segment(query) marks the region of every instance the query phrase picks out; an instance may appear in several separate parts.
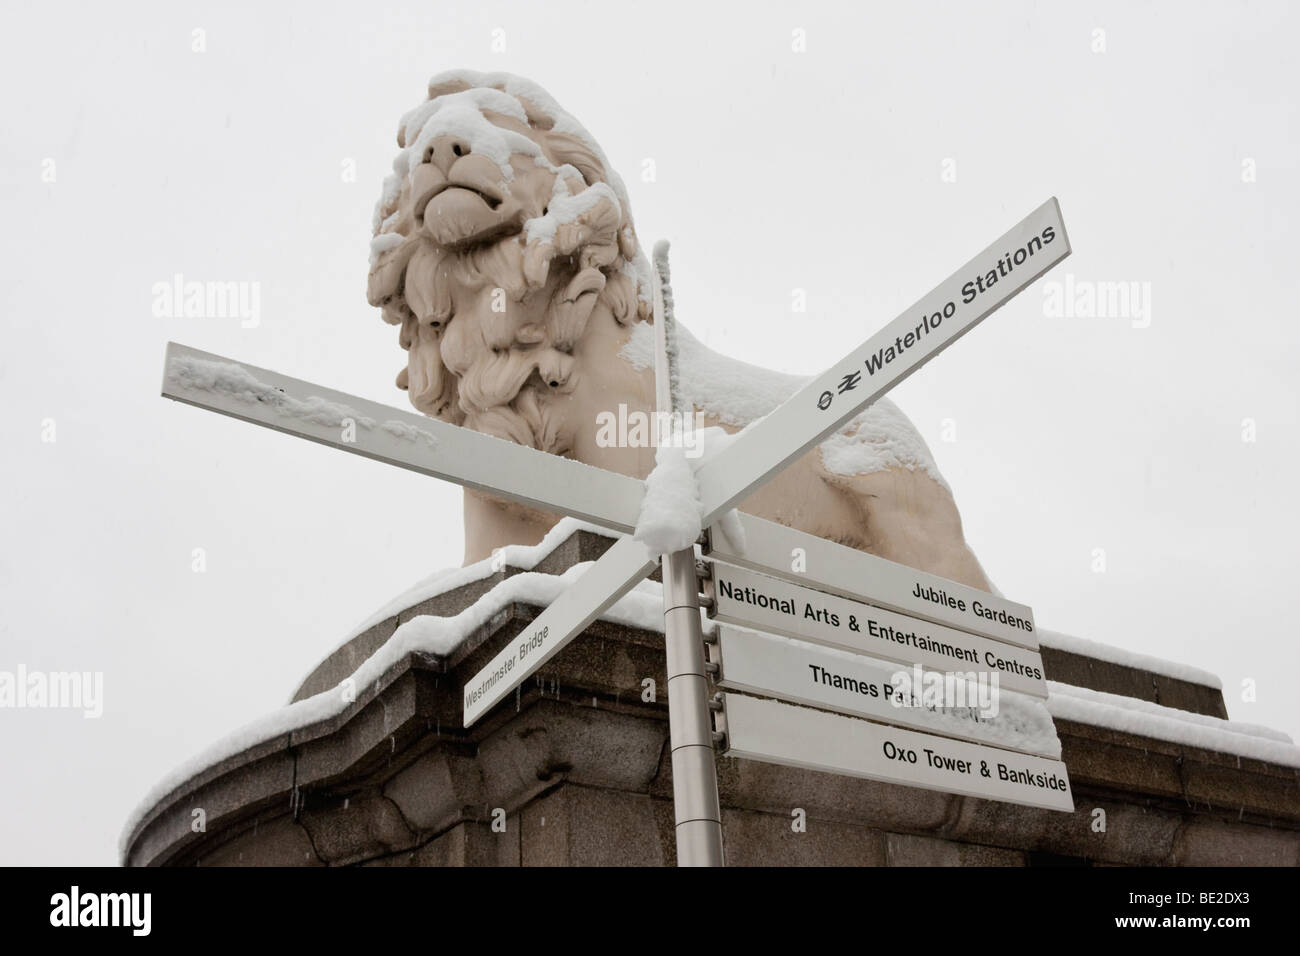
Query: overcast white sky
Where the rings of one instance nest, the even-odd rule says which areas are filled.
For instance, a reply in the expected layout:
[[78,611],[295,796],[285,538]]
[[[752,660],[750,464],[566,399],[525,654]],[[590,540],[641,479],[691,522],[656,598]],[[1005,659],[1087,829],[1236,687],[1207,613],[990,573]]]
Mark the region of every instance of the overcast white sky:
[[[106,709],[98,721],[67,711],[0,710],[0,863],[112,863],[123,818],[160,775],[225,733],[285,702],[298,682],[353,625],[418,578],[461,561],[459,489],[159,398],[163,354],[169,338],[401,407],[397,336],[364,301],[371,208],[393,155],[397,117],[423,99],[428,76],[453,67],[508,70],[537,80],[594,133],[627,181],[643,245],[670,237],[678,315],[704,342],[747,361],[798,374],[822,371],[1052,194],[1059,197],[1075,253],[1048,278],[1149,283],[1151,319],[1048,317],[1041,282],[895,391],[953,486],[973,549],[1006,595],[1033,606],[1040,625],[1198,666],[1221,675],[1231,717],[1297,733],[1297,384],[1297,16],[1282,4],[1099,3],[875,4],[849,12],[807,3],[700,4],[530,3],[170,3],[30,6],[7,10],[0,52],[6,114],[1,133],[0,344],[0,669],[103,671]],[[188,279],[260,282],[261,320],[155,318],[150,288],[179,272]],[[808,313],[791,314],[793,289],[806,289]],[[206,549],[207,573],[191,571],[193,549]],[[806,52],[792,50],[793,30],[806,30]],[[1257,682],[1257,701],[1241,700],[1245,679]],[[1242,441],[1243,418],[1255,421],[1256,441]]]

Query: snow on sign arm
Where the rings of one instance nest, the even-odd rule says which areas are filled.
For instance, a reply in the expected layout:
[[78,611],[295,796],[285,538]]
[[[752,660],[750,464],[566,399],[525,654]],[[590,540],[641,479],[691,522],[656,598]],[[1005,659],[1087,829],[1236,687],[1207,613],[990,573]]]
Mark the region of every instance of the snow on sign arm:
[[168,343],[162,394],[166,397],[451,482],[594,523],[621,533],[631,533],[636,525],[644,489],[641,481],[444,422],[401,410],[174,343]]
[[737,436],[726,454],[705,462],[698,473],[705,524],[710,523],[795,458],[819,442],[880,397],[1068,255],[1070,247],[1058,203],[1053,197],[936,287],[920,301],[765,417]]
[[[646,486],[639,480],[411,413],[169,342],[162,393],[166,397],[394,465],[628,533],[636,529]],[[465,726],[469,726],[649,574],[656,564],[641,542],[629,537],[621,539],[465,686]],[[680,475],[670,474],[664,489],[670,491],[682,485]],[[674,502],[669,501],[649,509],[656,513]],[[698,512],[691,519],[698,534]]]

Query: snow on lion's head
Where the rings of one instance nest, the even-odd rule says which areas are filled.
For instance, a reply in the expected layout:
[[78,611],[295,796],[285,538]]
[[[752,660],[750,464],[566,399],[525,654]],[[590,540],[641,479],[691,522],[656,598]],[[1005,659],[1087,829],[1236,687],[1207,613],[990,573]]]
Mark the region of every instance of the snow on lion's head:
[[618,323],[633,323],[650,315],[649,266],[639,250],[624,186],[591,136],[538,86],[510,74],[457,71],[433,77],[426,101],[403,116],[396,135],[400,150],[375,211],[367,298],[399,332],[409,360],[397,380],[416,408],[427,414],[553,453],[566,452],[562,423],[550,412],[554,399],[573,389],[581,373],[573,354],[594,312],[605,309]]

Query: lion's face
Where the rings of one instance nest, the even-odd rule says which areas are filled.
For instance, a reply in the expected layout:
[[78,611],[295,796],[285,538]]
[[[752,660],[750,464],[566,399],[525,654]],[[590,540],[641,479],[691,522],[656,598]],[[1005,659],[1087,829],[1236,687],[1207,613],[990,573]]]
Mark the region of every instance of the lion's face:
[[421,161],[412,174],[409,202],[412,217],[433,243],[447,249],[465,248],[518,235],[527,220],[541,218],[558,174],[537,163],[536,157],[543,154],[527,126],[501,114],[484,110],[482,119],[499,129],[511,131],[537,145],[538,154],[512,152],[509,157],[509,174],[505,174],[495,161],[472,147],[470,138],[450,132],[433,138],[424,148]]
[[586,132],[539,91],[529,89],[532,98],[512,95],[515,78],[461,74],[432,81],[429,100],[403,118],[397,141],[402,148],[377,209],[368,297],[390,323],[401,326],[400,344],[409,351],[407,367],[397,378],[416,408],[432,415],[559,454],[569,449],[562,416],[553,413],[558,400],[578,388],[583,372],[575,356],[592,320],[631,323],[649,314],[648,270],[638,248],[623,188]]

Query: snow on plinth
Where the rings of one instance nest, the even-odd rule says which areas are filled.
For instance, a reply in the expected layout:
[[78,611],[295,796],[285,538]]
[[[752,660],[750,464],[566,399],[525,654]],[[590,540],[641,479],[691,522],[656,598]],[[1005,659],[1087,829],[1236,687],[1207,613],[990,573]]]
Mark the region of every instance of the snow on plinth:
[[[506,546],[498,555],[465,567],[438,572],[409,589],[349,632],[348,640],[424,600],[497,573],[504,562],[524,570],[501,581],[464,611],[448,617],[419,615],[406,622],[349,677],[338,686],[276,710],[248,724],[185,761],[156,784],[127,819],[119,845],[123,860],[136,827],[161,800],[192,778],[245,750],[329,719],[347,711],[357,694],[412,652],[444,657],[513,601],[546,607],[590,567],[590,562],[575,565],[559,576],[531,571],[555,547],[580,529],[615,538],[611,532],[569,517],[559,521],[537,546]],[[1300,767],[1300,750],[1284,732],[1187,712],[1144,701],[1048,681],[1047,703],[1011,691],[1000,692],[1000,720],[978,723],[974,735],[989,745],[1029,751],[1061,752],[1052,717],[1290,767]],[[1046,632],[1042,644],[1061,647],[1204,683],[1218,680],[1202,671],[1067,635]],[[601,619],[643,630],[663,632],[663,600],[661,584],[645,579],[603,614]],[[917,710],[930,731],[941,734],[954,732],[958,718],[950,714]],[[686,485],[680,469],[685,456],[667,469],[662,491],[682,492]],[[666,537],[655,544],[675,545],[682,539]],[[970,722],[961,721],[960,732],[972,734]],[[713,625],[703,618],[706,631]]]
[[1262,726],[1235,722],[1163,706],[1151,702],[1049,681],[1047,707],[1053,717],[1196,748],[1250,758],[1290,767],[1300,767],[1300,751],[1286,733]]

